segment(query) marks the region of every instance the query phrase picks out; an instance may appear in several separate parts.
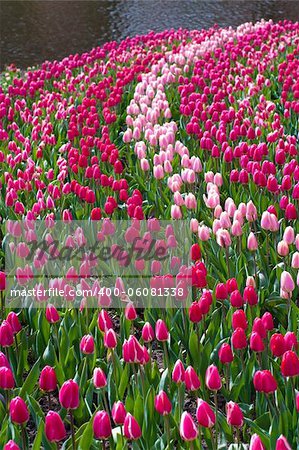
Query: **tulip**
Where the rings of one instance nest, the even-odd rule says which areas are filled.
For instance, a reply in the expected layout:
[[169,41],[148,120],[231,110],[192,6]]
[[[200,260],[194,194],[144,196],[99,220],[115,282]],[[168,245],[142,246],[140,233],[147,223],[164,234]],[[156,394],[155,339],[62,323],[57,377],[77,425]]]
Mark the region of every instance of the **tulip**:
[[265,347],[264,343],[259,333],[256,332],[252,332],[250,338],[250,347],[252,351],[256,352],[260,352],[264,351]]
[[275,450],[292,450],[292,449],[286,438],[282,435],[280,435],[276,442],[276,445]]
[[242,328],[245,330],[246,330],[248,325],[247,320],[245,313],[241,308],[240,310],[236,310],[233,314],[232,319],[232,326],[234,330],[237,328]]
[[66,438],[66,432],[64,424],[60,416],[57,412],[51,411],[49,411],[46,416],[45,421],[45,433],[47,438],[49,442],[58,442]]
[[141,437],[142,433],[139,425],[136,419],[129,413],[127,413],[124,422],[124,433],[125,437],[129,440],[137,440]]
[[167,395],[164,391],[160,391],[158,395],[155,398],[155,403],[154,401],[155,408],[159,414],[164,416],[170,414],[172,409],[172,406],[170,401]]
[[243,414],[238,404],[232,401],[231,401],[226,404],[227,419],[227,423],[232,426],[238,427],[242,427],[243,425]]
[[230,298],[230,302],[233,307],[238,308],[242,307],[244,303],[244,302],[243,298],[241,294],[238,290],[235,290],[231,293]]
[[261,319],[264,326],[267,331],[269,331],[273,330],[274,327],[273,318],[270,312],[265,312],[262,317]]
[[233,360],[234,358],[232,350],[229,344],[225,343],[223,343],[220,348],[218,352],[219,359],[222,364],[230,364]]
[[113,420],[116,425],[123,425],[126,415],[126,410],[124,404],[120,401],[115,402],[113,405],[111,413]]
[[133,304],[133,303],[130,302],[126,305],[125,310],[125,315],[126,319],[130,321],[134,321],[137,317],[136,309],[135,308]]
[[248,237],[247,242],[247,246],[248,250],[252,251],[256,251],[258,248],[258,243],[256,238],[254,234],[254,233],[251,232]]
[[270,340],[270,344],[269,344],[271,352],[272,352],[273,356],[277,357],[281,357],[285,352],[286,350],[286,346],[285,342],[284,337],[282,334],[278,333],[274,333],[271,337]]
[[190,254],[191,258],[192,261],[196,261],[201,259],[201,252],[199,244],[193,244],[190,251],[191,255]]
[[294,377],[298,375],[299,375],[299,359],[297,355],[294,351],[290,350],[288,350],[283,354],[281,364],[281,372],[283,376],[288,377]]
[[222,283],[220,283],[216,285],[215,294],[217,300],[225,300],[227,298],[228,294],[227,288],[226,284]]
[[115,331],[111,328],[104,333],[104,346],[107,348],[114,349],[117,345],[117,337]]
[[185,411],[182,415],[181,417],[180,424],[180,435],[183,441],[191,441],[195,440],[198,436],[198,430],[191,416],[188,412]]
[[150,323],[148,322],[146,322],[143,327],[142,330],[142,338],[144,342],[151,342],[155,337],[154,331]]
[[20,450],[20,448],[13,440],[9,440],[4,446],[3,450]]
[[53,368],[49,366],[45,366],[40,373],[39,384],[40,389],[46,392],[50,392],[55,391],[55,390],[57,386],[57,381],[56,374],[54,368]]
[[1,367],[0,368],[0,388],[5,390],[9,390],[14,388],[15,384],[13,374],[11,369],[7,367],[3,366]]
[[156,323],[155,327],[155,331],[156,337],[158,341],[163,342],[167,341],[169,338],[169,333],[167,327],[165,323],[162,319],[159,319]]
[[286,292],[288,293],[292,293],[292,292],[295,288],[295,284],[291,275],[287,271],[283,271],[281,275],[280,281],[281,289]]
[[209,365],[206,371],[205,378],[205,382],[208,389],[213,391],[217,391],[221,389],[222,385],[221,379],[219,374],[218,369],[215,365]]
[[208,428],[214,427],[216,420],[215,414],[208,403],[201,399],[197,399],[197,406],[196,415],[199,425]]
[[257,434],[253,434],[250,441],[249,450],[265,450],[265,448],[260,438]]
[[107,330],[114,327],[111,319],[108,313],[105,309],[102,309],[99,314],[98,319],[98,327],[103,333]]
[[191,366],[190,366],[186,369],[185,374],[185,379],[186,389],[191,391],[195,391],[199,389],[200,385],[200,381],[198,376],[193,367]]
[[241,350],[247,347],[247,341],[245,332],[243,328],[237,327],[239,328],[236,328],[232,335],[231,341],[234,348],[234,349]]
[[9,407],[9,410],[10,418],[12,422],[17,424],[22,425],[28,422],[29,418],[29,412],[26,404],[24,401],[21,397],[17,396],[11,400]]
[[64,382],[59,391],[59,401],[62,407],[66,409],[77,409],[79,406],[79,387],[77,383],[73,380],[71,379],[65,382]]
[[258,298],[257,294],[252,286],[246,286],[243,293],[244,300],[251,306],[253,306],[257,304],[258,302]]
[[195,323],[199,323],[202,319],[202,311],[199,302],[194,301],[190,306],[189,311],[189,317],[191,322]]
[[93,374],[93,383],[95,388],[102,388],[106,386],[107,384],[107,380],[106,376],[104,372],[101,368],[95,368]]
[[0,367],[5,367],[10,368],[10,366],[9,362],[7,358],[3,352],[0,352]]
[[185,380],[185,371],[184,366],[181,360],[177,360],[174,366],[172,373],[172,379],[174,383],[179,384],[184,382]]
[[3,347],[8,347],[12,345],[14,341],[13,334],[13,330],[11,326],[8,321],[4,320],[0,326],[0,345]]
[[275,392],[277,388],[277,383],[270,371],[266,370],[260,370],[255,373],[253,378],[253,382],[254,386],[257,391],[266,393],[267,394]]
[[297,390],[295,398],[295,404],[297,412],[299,412],[299,393]]
[[87,355],[95,353],[94,352],[95,345],[94,343],[94,339],[92,335],[86,335],[82,337],[80,344],[80,350],[83,354]]
[[22,328],[22,327],[20,323],[17,314],[12,311],[7,315],[7,321],[11,326],[13,333],[14,334],[18,333]]
[[102,410],[96,413],[93,420],[93,431],[95,439],[100,439],[104,440],[109,438],[111,436],[112,432],[111,424],[109,416],[107,412]]
[[0,290],[1,292],[5,290],[6,284],[6,276],[5,272],[1,271],[0,272]]
[[48,304],[46,308],[46,312],[45,313],[47,321],[52,324],[58,322],[60,319],[59,313],[58,312],[54,305]]
[[297,350],[298,348],[298,342],[297,337],[295,333],[290,331],[285,334],[284,339],[286,347],[286,350]]

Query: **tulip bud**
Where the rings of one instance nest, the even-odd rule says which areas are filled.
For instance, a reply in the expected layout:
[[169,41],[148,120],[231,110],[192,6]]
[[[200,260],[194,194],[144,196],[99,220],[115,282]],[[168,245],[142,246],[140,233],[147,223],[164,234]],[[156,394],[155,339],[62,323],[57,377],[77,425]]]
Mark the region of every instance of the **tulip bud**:
[[246,348],[247,346],[247,342],[246,335],[244,329],[239,327],[240,328],[236,328],[232,335],[231,341],[234,349],[240,350]]
[[227,288],[226,284],[222,283],[218,283],[216,286],[215,293],[216,299],[219,300],[225,300],[227,298],[228,294]]
[[116,425],[123,425],[126,416],[126,412],[124,404],[120,401],[115,402],[113,405],[111,413],[113,420]]
[[295,333],[290,331],[285,334],[284,339],[286,347],[286,350],[297,350],[298,346],[298,342],[297,337]]
[[13,330],[11,326],[8,321],[4,320],[0,326],[0,345],[3,347],[8,347],[12,345],[14,341],[13,334]]
[[98,319],[98,328],[103,332],[111,328],[113,328],[113,324],[111,319],[109,315],[105,309],[102,309],[99,314]]
[[258,248],[258,243],[256,238],[253,232],[251,232],[248,237],[247,242],[247,246],[248,250],[252,251],[256,251]]
[[199,302],[194,301],[190,306],[189,311],[189,317],[191,322],[196,323],[200,322],[202,319],[202,311]]
[[262,322],[266,330],[269,331],[273,330],[274,326],[273,319],[271,313],[267,312],[265,312],[262,317]]
[[234,358],[232,350],[229,344],[225,343],[223,343],[220,348],[218,352],[219,359],[222,364],[228,364],[232,362]]
[[274,357],[280,357],[285,353],[286,349],[286,345],[285,342],[284,337],[282,334],[278,333],[275,333],[271,336],[270,341],[270,349]]
[[214,411],[213,411],[208,403],[201,399],[197,399],[197,406],[196,415],[199,425],[204,427],[209,428],[213,427],[215,425],[216,419]]
[[281,289],[286,292],[289,293],[290,293],[295,289],[295,285],[292,276],[287,271],[283,271],[281,275],[280,281]]
[[3,449],[4,450],[20,450],[20,448],[13,440],[9,440],[5,445]]
[[47,321],[52,324],[58,322],[60,319],[60,317],[57,310],[54,305],[48,304],[46,308],[46,313],[45,311],[46,319]]
[[173,382],[177,384],[182,383],[185,381],[185,371],[184,366],[181,360],[177,360],[174,366],[172,374],[172,378]]
[[20,323],[17,314],[12,311],[7,315],[7,321],[11,326],[13,333],[14,334],[18,333],[22,328],[22,327]]
[[198,376],[193,367],[191,366],[190,366],[186,369],[185,374],[185,379],[186,389],[191,391],[195,391],[199,389],[200,385],[200,381]]
[[260,335],[256,332],[252,332],[250,338],[250,347],[252,351],[256,352],[260,352],[264,351],[265,348],[264,343]]
[[141,437],[142,433],[139,425],[136,419],[129,413],[127,413],[125,418],[124,425],[124,434],[127,439],[132,440],[137,440]]
[[167,327],[165,323],[162,319],[160,319],[156,322],[155,331],[156,337],[158,341],[163,342],[163,341],[167,341],[169,337],[169,333]]
[[246,330],[248,325],[246,316],[245,312],[241,309],[235,311],[232,316],[232,326],[234,330],[237,328],[242,328],[245,330]]
[[234,401],[231,401],[226,404],[227,419],[227,423],[232,426],[238,427],[242,427],[243,425],[243,414],[238,404],[233,402]]
[[284,353],[282,358],[281,365],[281,372],[283,376],[288,377],[293,377],[299,375],[299,359],[297,355],[294,351],[289,350]]
[[111,328],[106,331],[104,335],[104,346],[107,348],[114,349],[117,345],[117,337],[115,331]]
[[64,424],[60,416],[57,412],[51,411],[49,411],[46,416],[45,421],[45,433],[47,438],[49,442],[58,442],[66,438],[66,432]]
[[295,400],[296,406],[295,404],[297,412],[299,412],[299,393],[297,390]]
[[250,441],[249,450],[265,450],[265,448],[260,438],[257,434],[253,434]]
[[292,450],[292,449],[286,438],[282,435],[280,435],[280,436],[276,442],[276,445],[275,450]]
[[39,380],[39,385],[40,389],[46,392],[50,392],[55,390],[57,386],[57,381],[56,374],[54,368],[53,368],[49,366],[46,366],[42,369]]
[[206,371],[205,378],[205,383],[209,390],[216,391],[220,390],[222,386],[222,384],[218,369],[215,365],[209,365]]
[[93,383],[96,389],[97,388],[102,388],[106,386],[107,385],[107,381],[106,376],[104,372],[101,368],[95,368],[93,374]]
[[4,291],[6,286],[6,276],[5,272],[1,271],[0,272],[0,291]]
[[231,293],[230,298],[230,302],[233,307],[238,308],[242,307],[244,303],[244,302],[243,298],[241,294],[238,290],[235,290]]
[[13,374],[11,368],[10,368],[3,366],[4,367],[0,367],[0,388],[6,390],[13,389],[15,385]]
[[253,306],[257,304],[258,302],[258,298],[257,294],[252,286],[246,286],[244,290],[243,295],[245,302],[246,302],[251,306]]
[[155,337],[154,331],[150,323],[148,322],[146,322],[143,327],[142,330],[142,338],[144,342],[151,342]]
[[71,379],[65,382],[64,382],[60,389],[59,394],[59,401],[62,407],[66,409],[77,409],[79,406],[79,387],[77,383],[73,380]]
[[111,424],[109,416],[107,412],[102,410],[96,413],[93,420],[93,431],[95,439],[103,439],[101,440],[107,439],[111,436],[112,432]]
[[288,255],[289,253],[289,247],[286,241],[282,240],[277,245],[277,252],[280,256],[284,257]]
[[29,412],[26,404],[22,398],[18,396],[11,400],[9,407],[9,412],[11,421],[14,423],[19,424],[21,425],[26,423],[29,419]]
[[254,386],[257,391],[266,393],[267,394],[275,392],[277,388],[277,383],[270,371],[266,370],[260,370],[255,373],[253,378],[253,382]]
[[136,309],[135,308],[132,302],[130,302],[126,305],[125,310],[125,315],[126,319],[130,321],[134,321],[137,317]]
[[164,416],[170,414],[172,409],[172,406],[170,401],[167,395],[164,391],[160,391],[158,395],[155,398],[155,403],[154,401],[155,408],[159,414]]
[[191,416],[188,412],[184,411],[181,417],[180,426],[180,434],[181,438],[185,441],[192,441],[196,439],[198,435],[198,430]]
[[94,352],[95,345],[94,343],[94,339],[92,335],[86,335],[82,337],[80,344],[80,350],[84,355],[93,354]]
[[8,360],[3,352],[0,352],[0,367],[5,367],[10,368],[10,365]]
[[196,261],[201,259],[201,252],[199,244],[196,243],[192,245],[191,250],[191,259],[192,261]]

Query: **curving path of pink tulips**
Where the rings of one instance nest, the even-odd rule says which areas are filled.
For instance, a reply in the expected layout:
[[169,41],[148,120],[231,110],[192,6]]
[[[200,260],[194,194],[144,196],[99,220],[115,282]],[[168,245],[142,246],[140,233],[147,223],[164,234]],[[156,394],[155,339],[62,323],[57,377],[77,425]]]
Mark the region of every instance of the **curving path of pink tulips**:
[[[11,66],[1,74],[0,101],[0,211],[3,242],[2,265],[6,232],[24,240],[10,250],[20,258],[27,257],[35,230],[27,224],[45,222],[49,231],[57,219],[69,224],[77,220],[102,221],[109,229],[111,220],[132,219],[131,233],[138,233],[138,222],[148,219],[152,231],[157,224],[156,219],[188,222],[194,242],[190,250],[192,268],[182,267],[178,277],[162,274],[157,260],[152,263],[152,285],[183,287],[187,269],[192,270],[192,306],[179,302],[177,308],[136,308],[134,295],[123,309],[109,308],[111,300],[108,290],[96,298],[99,308],[87,308],[88,299],[79,297],[80,308],[73,308],[69,289],[73,279],[83,287],[89,263],[70,269],[67,279],[53,280],[63,291],[66,306],[58,309],[44,298],[37,298],[46,308],[10,308],[5,305],[6,269],[0,273],[1,308],[0,331],[0,447],[6,450],[27,449],[140,449],[144,450],[211,449],[294,450],[299,448],[299,362],[298,351],[299,323],[299,160],[298,156],[299,116],[299,23],[262,21],[255,24],[247,23],[235,29],[213,28],[199,31],[173,30],[111,42],[81,55],[71,55],[61,61],[46,62],[23,73]],[[38,268],[34,262],[17,270],[15,284],[25,286]],[[19,220],[28,225],[24,237],[13,221]],[[170,248],[175,237],[170,232],[164,245]],[[123,280],[116,279],[116,288],[123,290]],[[136,268],[142,273],[145,264],[142,260]]]

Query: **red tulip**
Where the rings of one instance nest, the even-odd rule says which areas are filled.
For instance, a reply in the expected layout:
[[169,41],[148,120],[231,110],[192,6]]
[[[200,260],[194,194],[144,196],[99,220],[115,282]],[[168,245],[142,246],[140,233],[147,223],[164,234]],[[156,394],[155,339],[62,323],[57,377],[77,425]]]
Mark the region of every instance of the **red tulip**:
[[12,345],[14,341],[13,334],[13,330],[11,326],[8,321],[4,320],[0,326],[0,345],[3,347],[8,347]]
[[262,317],[262,320],[263,324],[267,331],[269,331],[273,330],[274,327],[273,318],[270,312],[265,312]]
[[143,327],[142,330],[142,338],[144,342],[152,342],[155,337],[154,331],[153,328],[149,322],[146,322]]
[[132,440],[137,440],[141,437],[142,433],[139,425],[136,419],[129,413],[127,413],[124,423],[124,434],[127,439]]
[[256,352],[260,352],[264,351],[265,347],[264,343],[261,337],[257,332],[252,332],[250,338],[250,347],[252,351]]
[[56,376],[55,369],[49,366],[46,366],[42,369],[39,380],[39,385],[40,389],[46,392],[50,392],[55,390],[57,386],[57,380]]
[[188,412],[184,411],[181,417],[180,426],[180,434],[181,438],[185,441],[192,441],[196,439],[198,435],[198,430],[191,416]]
[[0,291],[4,291],[6,286],[6,276],[5,272],[1,271],[0,272]]
[[258,298],[257,294],[252,286],[246,286],[244,290],[243,295],[245,302],[246,302],[251,306],[253,306],[257,304],[258,302]]
[[237,281],[235,278],[230,278],[232,279],[228,279],[226,283],[226,287],[227,287],[228,294],[231,294],[233,291],[238,290],[238,286]]
[[7,315],[7,319],[6,319],[11,326],[12,330],[13,330],[13,334],[15,334],[19,332],[22,328],[22,327],[19,321],[17,314],[12,311]]
[[299,411],[299,393],[297,390],[295,400],[296,405],[296,409],[298,413]]
[[280,435],[280,436],[276,442],[276,445],[275,450],[292,450],[292,449],[286,438],[282,435]]
[[104,372],[101,368],[95,368],[93,374],[93,383],[96,389],[97,388],[102,388],[106,386],[107,384],[107,380],[106,376]]
[[109,416],[107,412],[102,410],[96,413],[93,420],[93,431],[95,439],[103,439],[101,440],[107,439],[111,436],[112,432],[111,424]]
[[182,383],[185,381],[185,371],[184,366],[181,360],[177,360],[174,366],[172,373],[172,378],[173,382],[177,384]]
[[215,294],[217,300],[224,300],[228,297],[228,293],[226,284],[224,283],[220,283],[216,285]]
[[29,419],[29,412],[26,404],[22,398],[18,396],[11,400],[9,407],[9,411],[10,417],[12,422],[18,424],[25,424]]
[[205,378],[205,383],[209,390],[216,391],[220,390],[222,386],[222,384],[218,369],[215,365],[209,365],[206,371]]
[[15,384],[13,374],[11,369],[4,366],[2,367],[0,367],[0,388],[5,390],[9,390],[14,388]]
[[196,301],[192,303],[189,308],[189,317],[191,322],[196,323],[200,322],[202,319],[202,311],[199,302]]
[[164,391],[160,391],[158,395],[155,398],[155,400],[154,405],[155,403],[155,408],[159,414],[164,416],[170,414],[172,409],[172,406],[170,401],[167,395]]
[[235,331],[237,328],[241,328],[245,330],[246,330],[248,325],[247,320],[245,313],[242,309],[239,309],[234,312],[232,316],[232,326]]
[[232,335],[232,337],[231,339],[233,348],[239,350],[243,349],[247,347],[247,341],[245,332],[243,328],[236,328]]
[[114,348],[117,346],[117,337],[115,331],[111,328],[107,330],[104,335],[104,346],[107,348],[113,349]]
[[201,399],[197,399],[197,406],[196,415],[199,425],[204,426],[202,427],[210,428],[214,426],[216,421],[215,413],[213,411],[208,403]]
[[155,331],[155,332],[157,340],[163,342],[163,341],[167,341],[169,337],[169,333],[167,327],[165,323],[162,319],[160,319],[156,322]]
[[253,322],[252,331],[253,332],[257,332],[263,340],[264,339],[265,339],[267,335],[267,330],[265,327],[263,322],[261,318],[255,318]]
[[243,425],[243,414],[238,404],[233,402],[234,401],[231,401],[226,404],[227,419],[227,423],[232,426],[238,427],[242,427]]
[[124,361],[128,363],[132,363],[143,364],[144,362],[144,358],[145,354],[144,352],[144,348],[132,334],[127,341],[126,339],[123,344],[122,350]]
[[293,377],[299,375],[299,359],[297,355],[294,351],[288,350],[290,351],[285,352],[283,355],[281,363],[281,371],[283,376],[288,377]]
[[89,354],[93,354],[95,348],[94,339],[92,335],[86,335],[82,337],[80,344],[80,351],[84,354],[88,355]]
[[64,424],[60,416],[57,412],[51,411],[49,411],[46,416],[45,421],[45,433],[47,438],[49,442],[58,442],[66,438],[66,432]]
[[284,337],[282,334],[278,333],[275,333],[271,336],[270,341],[270,349],[274,357],[280,357],[283,355],[286,350],[286,346],[285,342]]
[[133,304],[134,303],[128,302],[125,308],[125,315],[126,319],[130,321],[134,321],[137,317],[137,315],[136,310]]
[[265,450],[265,448],[260,438],[257,434],[253,434],[250,441],[249,450]]
[[191,391],[195,391],[199,389],[200,385],[200,381],[198,376],[193,367],[191,366],[190,366],[186,369],[185,374],[185,379],[186,389]]
[[0,367],[5,367],[10,368],[10,365],[8,360],[4,353],[0,351]]
[[126,415],[126,410],[124,404],[120,401],[115,402],[113,405],[111,413],[113,420],[116,425],[122,425],[124,422]]
[[98,328],[103,332],[111,328],[113,328],[113,324],[111,319],[109,315],[105,309],[102,309],[99,314],[98,319]]
[[270,371],[266,370],[261,370],[263,371],[257,371],[254,375],[253,382],[254,386],[257,391],[266,393],[267,394],[275,392],[277,388],[277,383]]
[[59,400],[62,407],[66,409],[77,409],[79,406],[79,387],[77,383],[73,380],[71,379],[65,382],[64,382],[59,392]]
[[199,244],[196,243],[192,245],[190,253],[191,255],[191,260],[193,261],[197,261],[201,259],[201,252]]
[[3,450],[20,450],[20,448],[13,440],[9,440],[4,446]]
[[54,305],[48,304],[46,308],[46,312],[45,313],[47,321],[52,324],[58,322],[60,319],[60,317],[58,312]]
[[287,350],[297,350],[298,348],[298,342],[296,334],[293,332],[288,331],[285,335],[284,338],[286,349]]
[[232,350],[229,344],[225,343],[223,343],[220,348],[218,352],[219,359],[222,364],[228,364],[232,362],[234,358]]
[[230,302],[233,307],[238,308],[242,307],[244,303],[243,297],[242,297],[241,293],[237,290],[236,290],[232,292],[230,296]]

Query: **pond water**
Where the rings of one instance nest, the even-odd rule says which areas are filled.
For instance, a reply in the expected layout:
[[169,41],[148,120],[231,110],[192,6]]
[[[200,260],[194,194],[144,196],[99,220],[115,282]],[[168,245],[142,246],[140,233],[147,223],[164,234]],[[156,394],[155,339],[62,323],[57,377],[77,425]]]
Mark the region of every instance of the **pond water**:
[[70,1],[22,0],[6,1],[0,0],[0,68],[12,63],[22,68],[39,63],[45,60],[60,59],[72,53],[87,51],[95,46],[100,45],[109,40],[118,40],[137,34],[144,34],[151,30],[160,31],[167,28],[177,28],[182,27],[190,29],[207,28],[217,23],[221,26],[234,26],[247,21],[256,21],[262,18],[276,21],[284,19],[299,20],[299,2],[285,0],[239,1],[233,0],[211,1],[189,0],[118,0]]

